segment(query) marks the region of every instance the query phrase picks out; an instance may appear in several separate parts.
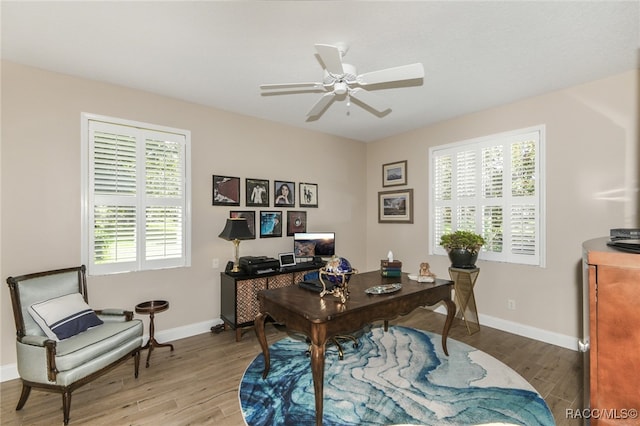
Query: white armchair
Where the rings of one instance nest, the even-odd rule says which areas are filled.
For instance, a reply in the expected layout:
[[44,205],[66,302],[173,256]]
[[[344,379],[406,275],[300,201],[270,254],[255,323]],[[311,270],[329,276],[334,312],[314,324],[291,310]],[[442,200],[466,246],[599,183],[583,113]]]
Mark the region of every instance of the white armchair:
[[83,266],[37,273],[8,278],[17,333],[17,365],[23,388],[16,410],[23,408],[33,388],[62,394],[64,423],[68,425],[72,391],[91,381],[129,358],[134,357],[134,375],[138,377],[143,328],[141,320],[133,320],[133,312],[114,309],[94,311],[87,306],[86,270]]

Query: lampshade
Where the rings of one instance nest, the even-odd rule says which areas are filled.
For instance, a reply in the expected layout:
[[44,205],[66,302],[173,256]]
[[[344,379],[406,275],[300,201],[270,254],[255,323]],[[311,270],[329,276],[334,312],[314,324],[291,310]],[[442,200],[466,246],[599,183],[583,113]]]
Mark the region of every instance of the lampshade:
[[230,241],[235,240],[241,240],[252,239],[253,237],[249,228],[247,222],[246,218],[228,218],[225,227],[219,235],[219,237]]

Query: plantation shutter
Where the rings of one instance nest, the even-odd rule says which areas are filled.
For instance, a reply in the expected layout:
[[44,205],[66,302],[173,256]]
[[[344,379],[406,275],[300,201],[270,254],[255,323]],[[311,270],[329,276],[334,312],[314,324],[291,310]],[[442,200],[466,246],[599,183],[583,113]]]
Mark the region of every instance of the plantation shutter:
[[186,167],[188,156],[187,135],[183,134],[97,120],[88,120],[87,125],[89,151],[88,162],[89,177],[87,235],[89,273],[96,274],[185,266],[189,263],[187,206],[189,194]]
[[479,259],[538,265],[543,265],[542,250],[542,231],[543,219],[541,187],[542,178],[540,161],[541,130],[528,130],[430,149],[431,177],[433,184],[430,189],[431,211],[430,248],[432,253],[445,253],[439,245],[441,234],[459,230],[471,231],[482,235],[486,242],[479,255]]

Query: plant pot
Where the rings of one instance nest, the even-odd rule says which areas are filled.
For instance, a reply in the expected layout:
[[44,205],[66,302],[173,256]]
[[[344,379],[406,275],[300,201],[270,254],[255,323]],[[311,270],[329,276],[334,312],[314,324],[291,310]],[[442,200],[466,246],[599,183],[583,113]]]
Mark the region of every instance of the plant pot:
[[475,264],[479,253],[473,253],[464,249],[450,249],[448,252],[449,257],[451,262],[451,266],[457,268],[471,269],[475,268]]

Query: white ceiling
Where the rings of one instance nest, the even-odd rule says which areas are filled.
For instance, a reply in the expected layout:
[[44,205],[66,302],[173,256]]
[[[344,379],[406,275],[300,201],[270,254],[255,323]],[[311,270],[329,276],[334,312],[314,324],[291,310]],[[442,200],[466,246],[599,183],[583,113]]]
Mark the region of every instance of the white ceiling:
[[[148,91],[251,116],[363,141],[373,141],[454,117],[640,67],[640,1],[609,2],[549,2],[331,1],[57,2],[1,2],[2,59],[59,72]],[[353,104],[348,109],[345,102],[335,102],[317,121],[307,121],[306,113],[322,94],[312,92],[262,97],[259,84],[272,83],[322,81],[322,68],[314,48],[315,43],[334,44],[341,41],[350,45],[344,61],[357,66],[358,74],[421,61],[425,69],[424,84],[376,90],[387,102],[392,112],[380,118]]]

